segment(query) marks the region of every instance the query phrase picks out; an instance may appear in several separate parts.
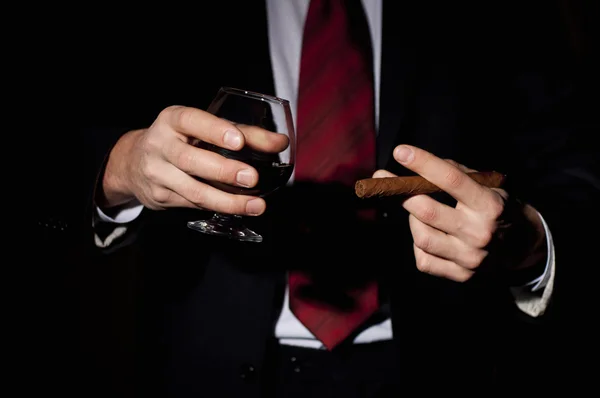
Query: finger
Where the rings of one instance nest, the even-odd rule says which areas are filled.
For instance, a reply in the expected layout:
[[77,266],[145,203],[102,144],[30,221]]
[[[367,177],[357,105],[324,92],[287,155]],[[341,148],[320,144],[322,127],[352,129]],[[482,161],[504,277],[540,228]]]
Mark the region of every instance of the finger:
[[263,199],[245,195],[239,195],[229,194],[199,181],[172,165],[168,166],[164,173],[161,173],[161,181],[165,186],[193,204],[198,207],[227,214],[231,214],[255,216],[262,214],[266,210],[266,205]]
[[243,162],[226,158],[216,153],[198,148],[180,140],[175,139],[165,152],[165,159],[185,173],[205,179],[222,182],[232,185],[236,185],[244,187],[251,187],[255,186],[259,178],[258,173],[254,168]]
[[154,202],[154,206],[148,206],[154,210],[170,208],[193,208],[201,210],[205,210],[196,204],[189,201],[177,193],[165,187],[154,187],[151,200]]
[[488,252],[469,246],[464,242],[451,235],[446,234],[422,222],[412,215],[409,218],[410,229],[413,237],[414,245],[423,251],[430,254],[450,261],[464,268],[471,270],[475,270],[481,263]]
[[469,168],[451,159],[447,159],[446,157],[445,161],[451,164],[456,167],[460,170],[466,173],[476,172],[477,170]]
[[459,282],[465,282],[473,276],[474,272],[458,265],[451,261],[434,256],[414,246],[414,252],[417,269],[421,272]]
[[407,145],[400,145],[394,149],[394,158],[400,163],[409,169],[420,175],[452,196],[458,201],[473,209],[486,209],[491,198],[492,191],[479,184],[469,177],[457,167],[442,159],[428,152],[416,147]]
[[190,202],[177,193],[170,189],[165,185],[165,181],[169,181],[172,175],[171,171],[173,166],[167,162],[156,162],[151,167],[146,169],[140,184],[143,188],[138,197],[141,202],[147,207],[153,210],[164,210],[165,208],[180,207],[196,208],[201,209],[195,204]]
[[404,201],[402,205],[408,212],[422,222],[445,233],[458,237],[462,229],[464,229],[468,220],[464,214],[456,209],[437,201],[426,195],[417,195]]
[[374,178],[379,178],[396,177],[396,175],[386,170],[381,169],[374,172],[373,177]]
[[244,134],[246,145],[253,149],[263,152],[270,153],[278,153],[286,149],[289,144],[289,139],[287,135],[269,131],[258,126],[244,125],[239,124],[235,126]]
[[207,112],[199,109],[181,106],[174,106],[165,109],[158,118],[164,120],[176,131],[187,136],[225,148],[233,150],[238,150],[244,146],[244,136],[232,123]]

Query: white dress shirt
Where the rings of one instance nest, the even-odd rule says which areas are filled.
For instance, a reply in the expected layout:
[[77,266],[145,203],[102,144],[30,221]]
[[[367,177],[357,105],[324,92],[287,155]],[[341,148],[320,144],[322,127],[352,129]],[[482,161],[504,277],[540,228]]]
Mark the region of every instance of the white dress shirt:
[[[295,124],[301,48],[303,28],[310,0],[293,0],[289,1],[267,0],[268,25],[270,52],[274,75],[275,95],[289,100]],[[551,234],[542,217],[547,236],[548,260],[544,273],[523,287],[512,289],[518,307],[528,315],[539,316],[544,310],[552,291],[554,271],[554,249]],[[282,310],[275,329],[275,334],[282,344],[294,345],[322,349],[323,345],[302,325],[289,309],[288,291],[286,287]],[[380,78],[382,0],[362,0],[370,29],[372,40],[375,88],[375,118],[378,125]],[[142,212],[142,206],[137,202],[124,207],[116,216],[109,217],[98,208],[99,218],[107,222],[122,224],[116,231],[103,241],[97,238],[95,243],[100,247],[107,247],[117,236],[125,233],[126,224],[136,218]],[[393,335],[391,320],[387,320],[372,326],[361,333],[355,339],[354,343],[363,343],[391,339]],[[542,295],[534,293],[544,288]]]

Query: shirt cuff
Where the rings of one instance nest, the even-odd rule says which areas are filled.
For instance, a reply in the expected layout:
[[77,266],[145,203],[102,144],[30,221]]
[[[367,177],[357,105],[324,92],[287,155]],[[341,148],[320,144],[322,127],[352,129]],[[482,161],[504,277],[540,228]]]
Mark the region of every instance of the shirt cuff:
[[552,236],[546,223],[538,212],[544,226],[546,232],[548,253],[546,267],[542,275],[530,282],[524,286],[516,287],[510,289],[515,299],[515,303],[520,310],[532,317],[538,317],[545,313],[551,299],[554,290],[555,266],[555,250]]
[[112,210],[111,215],[108,215],[100,209],[100,207],[96,206],[97,213],[100,220],[110,223],[124,224],[129,223],[133,221],[140,215],[144,207],[138,200],[134,200],[124,205]]
[[554,246],[552,236],[548,226],[546,222],[539,212],[537,213],[541,220],[545,231],[546,236],[547,256],[547,260],[544,271],[540,276],[522,286],[523,287],[530,287],[531,292],[535,292],[540,290],[547,286],[548,282],[552,275],[552,271],[554,268]]

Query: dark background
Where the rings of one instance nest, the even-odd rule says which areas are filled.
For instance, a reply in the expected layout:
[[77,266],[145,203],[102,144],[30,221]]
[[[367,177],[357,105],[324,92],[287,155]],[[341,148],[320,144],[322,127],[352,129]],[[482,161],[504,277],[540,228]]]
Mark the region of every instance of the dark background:
[[[58,238],[55,233],[37,232],[34,242],[42,242],[26,249],[29,260],[15,302],[20,310],[14,328],[20,338],[14,368],[25,376],[24,389],[32,388],[71,396],[94,397],[132,397],[135,347],[136,269],[132,260],[134,247],[112,255],[110,262],[90,255],[79,230],[71,228]],[[152,74],[144,74],[145,64],[170,49],[143,47],[142,36],[163,34],[171,25],[161,23],[159,12],[146,15],[142,12],[109,7],[102,3],[90,3],[77,9],[52,7],[27,16],[35,39],[19,34],[20,45],[15,46],[25,63],[28,92],[16,95],[33,106],[25,110],[26,120],[42,138],[52,134],[52,141],[43,140],[44,157],[55,153],[49,147],[72,146],[72,155],[51,158],[57,172],[45,176],[43,167],[37,173],[43,180],[35,187],[35,209],[40,212],[55,211],[74,205],[69,199],[83,177],[77,163],[85,164],[77,142],[73,142],[79,122],[95,119],[117,124],[124,109],[110,91],[123,83],[139,90],[138,106],[143,109],[145,96],[161,92],[166,107],[174,96],[171,84],[182,83],[183,75],[174,75],[172,82],[149,86],[157,81]],[[590,386],[598,369],[598,345],[593,327],[598,301],[594,294],[594,278],[599,262],[593,248],[593,239],[582,239],[582,251],[568,260],[590,269],[590,273],[557,275],[556,300],[544,325],[534,324],[525,320],[514,325],[513,334],[539,338],[539,346],[519,346],[517,337],[512,359],[498,363],[498,378],[505,391],[517,393],[530,388],[552,389],[566,387],[574,391]],[[541,13],[531,21],[531,29],[553,26],[558,37],[563,37],[571,51],[572,72],[581,93],[581,113],[596,125],[599,101],[598,58],[600,54],[598,1],[594,0],[552,1],[555,13]],[[204,20],[200,10],[194,13],[202,34],[196,49],[191,47],[183,59],[176,55],[173,61],[196,65],[201,73],[204,53],[213,50],[222,55],[223,68],[236,68],[235,60],[222,51],[227,29]],[[207,105],[219,84],[199,78],[191,82],[206,96],[188,99],[200,106]],[[242,23],[243,5],[234,16],[221,10],[229,23]],[[122,55],[118,61],[101,56],[108,53]],[[147,109],[149,123],[159,110]],[[111,119],[105,118],[107,108],[116,110]],[[135,25],[129,27],[131,15],[137,15]],[[183,8],[177,13],[188,14],[193,11]],[[119,38],[119,31],[128,34]]]

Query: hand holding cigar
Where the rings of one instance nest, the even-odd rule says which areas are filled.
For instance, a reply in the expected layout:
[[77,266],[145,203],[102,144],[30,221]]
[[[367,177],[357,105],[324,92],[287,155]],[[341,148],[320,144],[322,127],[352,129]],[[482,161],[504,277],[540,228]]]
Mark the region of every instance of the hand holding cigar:
[[[428,194],[442,191],[441,189],[421,176],[410,176],[406,177],[396,177],[370,178],[358,180],[355,185],[355,192],[358,197],[364,199],[376,197],[403,196],[408,197],[423,194]],[[487,172],[475,172],[467,173],[467,175],[480,184],[490,188],[500,188],[506,178],[503,174],[493,171]]]
[[[523,205],[511,205],[515,200],[506,189],[505,175],[489,169],[474,170],[451,159],[444,159],[415,146],[401,144],[393,150],[393,159],[415,175],[407,177],[399,177],[384,169],[376,170],[372,178],[356,181],[355,193],[359,198],[382,197],[400,198],[399,203],[392,203],[397,209],[402,208],[407,211],[416,268],[421,272],[457,282],[467,282],[478,272],[486,259],[506,269],[523,267],[524,262],[531,264],[540,260],[536,250],[546,251],[545,247],[538,244],[546,239],[542,222],[535,214],[526,214],[527,207]],[[455,206],[427,194],[443,191],[456,201]],[[394,224],[401,222],[400,218],[392,217]]]

